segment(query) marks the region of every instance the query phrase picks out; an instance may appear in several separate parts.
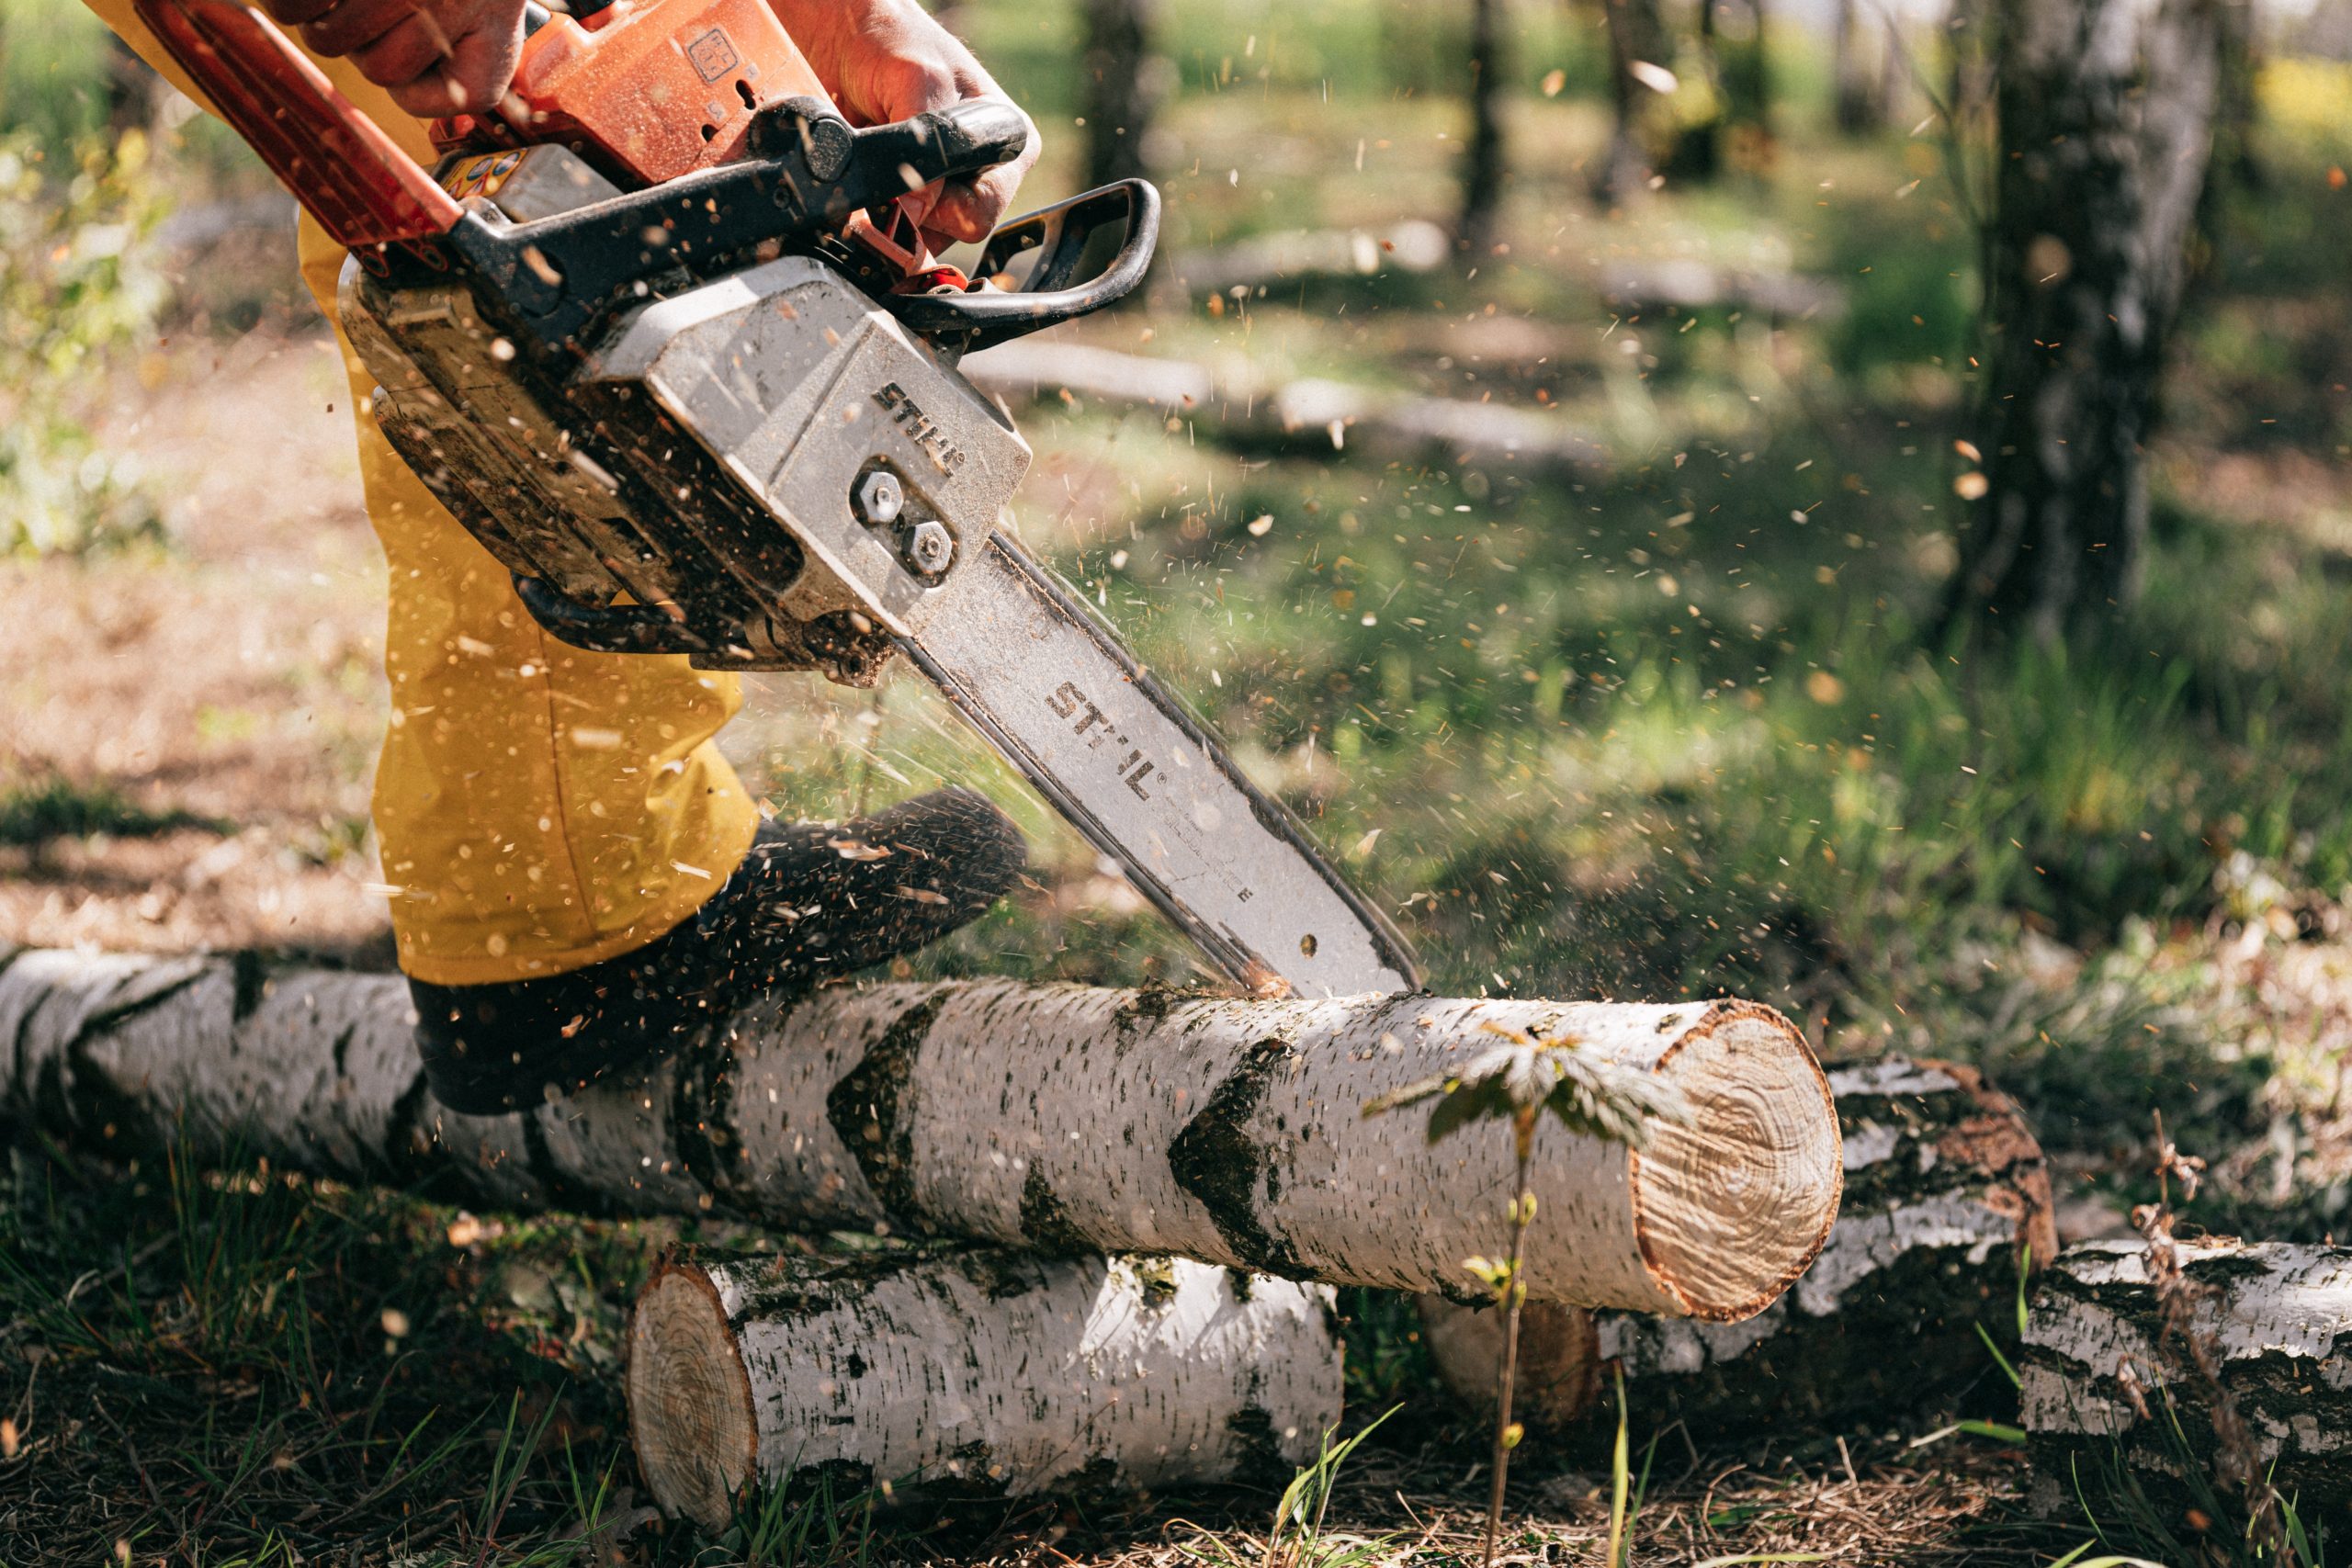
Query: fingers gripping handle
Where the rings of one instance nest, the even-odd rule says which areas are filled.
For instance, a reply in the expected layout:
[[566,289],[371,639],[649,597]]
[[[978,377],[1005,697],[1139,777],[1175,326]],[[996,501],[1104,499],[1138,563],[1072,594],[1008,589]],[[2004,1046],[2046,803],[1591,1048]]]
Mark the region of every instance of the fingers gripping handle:
[[792,98],[754,132],[752,147],[763,155],[776,156],[797,147],[812,175],[840,186],[844,206],[852,209],[868,208],[940,180],[968,177],[1016,158],[1027,148],[1030,129],[1025,116],[1009,101],[997,98],[972,99],[903,120],[853,130],[831,105],[814,98]]
[[336,242],[352,250],[426,240],[446,233],[460,217],[459,207],[260,12],[235,0],[134,0],[135,11],[228,123],[246,141]]

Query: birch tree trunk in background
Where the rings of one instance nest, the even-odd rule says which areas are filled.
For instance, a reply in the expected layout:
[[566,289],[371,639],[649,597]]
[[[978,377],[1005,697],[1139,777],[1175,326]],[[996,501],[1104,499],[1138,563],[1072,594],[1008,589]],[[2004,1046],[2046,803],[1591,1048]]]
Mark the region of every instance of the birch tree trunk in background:
[[631,1318],[626,1382],[633,1449],[656,1501],[713,1530],[727,1524],[737,1493],[754,1477],[773,1486],[824,1475],[840,1499],[881,1483],[972,1498],[1116,1484],[1123,1489],[1245,1479],[1282,1483],[1340,1416],[1343,1373],[1328,1291],[1177,1259],[1044,1260],[985,1247],[845,1258],[693,1257],[664,1265],[643,1289]]
[[[2017,1289],[2028,1256],[2040,1268],[2056,1252],[2051,1186],[2042,1152],[2015,1103],[1967,1066],[1892,1059],[1830,1071],[1842,1133],[1847,1193],[1822,1257],[1788,1296],[1757,1318],[1739,1325],[1702,1325],[1553,1304],[1532,1304],[1524,1310],[1515,1414],[1530,1424],[1598,1443],[1615,1432],[1610,1371],[1623,1371],[1632,1420],[1646,1435],[1679,1420],[1694,1434],[1713,1435],[1823,1426],[1862,1415],[1881,1421],[1951,1399],[1994,1371],[1977,1325],[2015,1349]],[[1424,1334],[1442,1382],[1467,1405],[1491,1410],[1500,1332],[1497,1314],[1423,1298]]]
[[1498,1234],[1513,1159],[1506,1135],[1428,1144],[1418,1116],[1363,1117],[1374,1097],[1455,1067],[1500,1031],[1574,1040],[1598,1057],[1653,1070],[1680,1089],[1694,1114],[1638,1154],[1546,1126],[1536,1141],[1530,1275],[1536,1296],[1732,1321],[1764,1310],[1809,1264],[1834,1222],[1840,1180],[1836,1118],[1820,1069],[1796,1029],[1771,1010],[1736,1001],[1658,1006],[1377,998],[1280,1003],[989,981],[840,987],[755,1006],[636,1083],[612,1083],[522,1116],[456,1117],[430,1101],[416,1061],[406,987],[397,977],[269,968],[252,959],[159,959],[34,951],[0,970],[0,1111],[88,1146],[136,1153],[175,1143],[198,1159],[233,1150],[353,1179],[445,1178],[491,1205],[733,1214],[785,1229],[865,1228],[963,1236],[1054,1253],[1165,1252],[1295,1279],[1421,1291],[1466,1290],[1459,1261]]
[[2143,571],[2149,508],[2145,445],[2155,420],[2163,358],[2187,280],[2187,247],[2207,175],[2220,84],[2221,26],[2213,0],[1998,0],[1994,20],[1999,153],[1988,240],[1983,400],[1973,438],[1982,454],[1984,491],[1962,513],[1960,567],[1951,588],[1947,618],[1973,617],[1997,631],[2047,642],[2109,619],[2136,595]]
[[1082,0],[1083,48],[1079,76],[1080,108],[1086,125],[1086,188],[1151,174],[1148,141],[1156,118],[1169,89],[1173,68],[1153,47],[1159,0]]
[[1471,0],[1468,68],[1471,125],[1464,153],[1461,211],[1456,231],[1465,265],[1473,269],[1491,259],[1496,243],[1508,159],[1501,106],[1510,66],[1504,34],[1504,0]]

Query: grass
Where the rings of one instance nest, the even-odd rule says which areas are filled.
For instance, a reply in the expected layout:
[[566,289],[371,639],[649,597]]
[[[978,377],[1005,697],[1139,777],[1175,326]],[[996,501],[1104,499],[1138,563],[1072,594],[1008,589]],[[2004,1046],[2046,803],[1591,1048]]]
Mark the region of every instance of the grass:
[[156,810],[137,805],[108,782],[80,784],[52,774],[34,782],[0,788],[0,845],[37,850],[55,840],[106,835],[115,837],[150,837],[191,829],[218,833],[232,830],[228,825],[176,807]]

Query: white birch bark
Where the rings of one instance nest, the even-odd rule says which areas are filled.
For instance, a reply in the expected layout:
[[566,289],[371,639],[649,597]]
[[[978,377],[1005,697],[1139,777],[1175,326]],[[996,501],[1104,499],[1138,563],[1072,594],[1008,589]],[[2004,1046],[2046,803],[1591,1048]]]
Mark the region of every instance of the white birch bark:
[[661,1506],[714,1529],[724,1524],[744,1483],[831,1479],[836,1498],[887,1481],[896,1495],[1002,1495],[1256,1478],[1283,1481],[1340,1419],[1343,1378],[1328,1291],[1175,1258],[1043,1259],[988,1247],[848,1258],[694,1258],[665,1266],[641,1292],[632,1321],[627,1384],[633,1445],[650,1490]]
[[989,981],[843,987],[747,1010],[726,1033],[691,1044],[639,1082],[609,1084],[526,1115],[461,1118],[431,1102],[414,1060],[406,989],[396,977],[266,968],[254,959],[159,959],[30,951],[0,972],[0,1107],[83,1142],[129,1150],[173,1140],[347,1177],[447,1175],[486,1203],[680,1213],[717,1210],[784,1228],[865,1227],[996,1241],[1051,1253],[1164,1252],[1296,1279],[1459,1292],[1464,1255],[1498,1243],[1510,1179],[1510,1140],[1501,1129],[1474,1129],[1431,1147],[1415,1113],[1364,1119],[1366,1100],[1466,1061],[1501,1029],[1576,1039],[1598,1056],[1650,1068],[1680,1087],[1695,1115],[1638,1154],[1545,1125],[1536,1139],[1530,1277],[1539,1298],[1733,1321],[1763,1310],[1801,1274],[1830,1231],[1840,1185],[1838,1130],[1826,1083],[1798,1031],[1769,1008],[1725,1002],[1658,1006],[1392,998],[1267,1002]]
[[[2157,1494],[2178,1486],[2190,1468],[2210,1479],[2218,1472],[2211,1390],[2195,1372],[2177,1337],[2167,1338],[2141,1242],[2120,1240],[2086,1243],[2067,1250],[2044,1272],[2033,1295],[2020,1371],[2021,1416],[2045,1474],[2105,1478],[2120,1456]],[[2337,1521],[2334,1511],[2352,1501],[2352,1248],[2218,1239],[2177,1244],[2185,1276],[2200,1295],[2189,1316],[2190,1332],[2210,1337],[2222,1380],[2246,1426],[2259,1463],[2308,1520]],[[2159,1385],[2170,1393],[2178,1425],[2168,1418]],[[2146,1416],[2131,1396],[2136,1382]]]
[[[2015,1104],[1967,1066],[1890,1059],[1829,1072],[1841,1127],[1846,1187],[1839,1214],[1820,1257],[1790,1294],[1745,1323],[1714,1324],[1536,1303],[1523,1312],[1514,1415],[1563,1433],[1585,1425],[1614,1432],[1612,1368],[1624,1373],[1632,1420],[1652,1429],[1679,1420],[1703,1434],[1822,1423],[1865,1411],[1882,1416],[1942,1400],[1994,1370],[1975,1325],[2014,1346],[2018,1273],[2028,1252],[2038,1267],[2056,1253],[2050,1180],[2041,1150]],[[1442,1382],[1473,1407],[1492,1408],[1501,1341],[1499,1314],[1423,1297],[1424,1337]]]

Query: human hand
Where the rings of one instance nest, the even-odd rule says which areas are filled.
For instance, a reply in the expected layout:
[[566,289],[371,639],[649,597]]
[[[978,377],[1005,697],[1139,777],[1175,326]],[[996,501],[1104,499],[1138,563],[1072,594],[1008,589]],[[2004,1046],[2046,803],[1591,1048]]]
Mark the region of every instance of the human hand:
[[266,11],[280,23],[298,27],[303,42],[319,56],[347,57],[368,80],[385,87],[401,108],[422,118],[483,111],[495,105],[510,86],[519,58],[525,0],[259,0]]
[[[904,119],[973,98],[1007,96],[965,45],[910,0],[768,0],[772,7],[844,113],[854,122],[870,124]],[[910,205],[913,216],[933,251],[957,241],[983,241],[1003,217],[1023,176],[1040,155],[1039,139],[1033,120],[1026,147],[1019,157],[977,176],[926,187]]]

